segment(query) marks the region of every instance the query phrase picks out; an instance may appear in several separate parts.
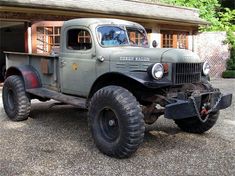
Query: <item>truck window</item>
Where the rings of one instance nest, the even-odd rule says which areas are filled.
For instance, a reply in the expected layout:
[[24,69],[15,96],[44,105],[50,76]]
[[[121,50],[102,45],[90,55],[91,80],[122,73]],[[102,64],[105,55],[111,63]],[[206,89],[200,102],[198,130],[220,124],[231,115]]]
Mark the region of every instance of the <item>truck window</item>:
[[127,35],[125,30],[119,27],[115,26],[102,26],[97,29],[99,40],[101,44],[101,45],[106,46],[114,46],[127,45],[128,43]]
[[139,28],[127,27],[126,28],[130,42],[130,43],[135,45],[138,46],[147,46],[148,44],[147,36],[146,35],[144,30]]
[[67,48],[71,50],[88,50],[92,48],[92,42],[90,33],[87,30],[83,29],[71,29],[68,31],[67,40]]
[[99,41],[102,46],[109,47],[125,46],[144,47],[148,47],[148,42],[146,33],[144,29],[134,26],[133,27],[125,26],[114,26],[108,25],[110,26],[102,26],[98,27],[97,32],[98,41]]

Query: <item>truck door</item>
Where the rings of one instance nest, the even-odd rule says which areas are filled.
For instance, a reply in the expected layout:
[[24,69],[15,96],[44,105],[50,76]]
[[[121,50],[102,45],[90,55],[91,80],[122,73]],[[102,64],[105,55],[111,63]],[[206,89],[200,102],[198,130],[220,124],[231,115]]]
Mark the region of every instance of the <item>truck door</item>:
[[60,57],[60,74],[61,92],[69,94],[84,96],[88,95],[89,89],[94,81],[96,76],[95,67],[96,59],[94,58],[95,54],[95,48],[91,33],[88,29],[79,27],[75,28],[68,28],[64,34],[66,35],[65,40],[61,42],[66,42],[66,45],[64,45]]

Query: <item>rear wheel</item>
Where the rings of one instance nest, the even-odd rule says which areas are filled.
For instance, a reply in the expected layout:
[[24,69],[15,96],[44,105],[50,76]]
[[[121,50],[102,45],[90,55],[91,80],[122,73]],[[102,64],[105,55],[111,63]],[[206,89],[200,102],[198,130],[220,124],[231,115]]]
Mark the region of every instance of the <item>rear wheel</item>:
[[111,156],[119,158],[124,158],[128,157],[137,150],[140,144],[142,143],[145,129],[144,124],[142,111],[139,104],[134,96],[127,90],[121,87],[117,86],[107,86],[95,93],[91,100],[89,111],[89,123],[95,143],[98,149],[105,154]]
[[28,117],[30,110],[30,100],[27,96],[25,90],[24,84],[22,78],[19,76],[14,75],[7,78],[4,83],[2,96],[4,109],[6,113],[11,120],[16,121],[26,120]]
[[184,131],[186,132],[193,133],[203,133],[207,131],[212,128],[215,124],[219,116],[219,110],[218,112],[209,114],[208,119],[204,122],[200,121],[198,117],[194,117],[183,119],[181,119],[175,120],[175,122],[178,126],[180,128]]

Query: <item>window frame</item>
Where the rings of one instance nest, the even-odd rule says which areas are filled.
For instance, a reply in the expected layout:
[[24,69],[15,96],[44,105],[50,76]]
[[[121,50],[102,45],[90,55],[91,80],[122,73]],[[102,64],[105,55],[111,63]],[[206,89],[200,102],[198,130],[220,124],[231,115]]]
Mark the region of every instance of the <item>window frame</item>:
[[[101,27],[107,26],[111,26],[112,27],[113,26],[118,28],[122,28],[119,26],[123,26],[122,25],[108,24],[104,24],[96,26],[95,31],[95,33],[97,41],[102,48],[107,48],[116,47],[114,48],[119,47],[123,47],[126,45],[121,46],[121,45],[114,46],[102,45],[102,44],[99,38],[99,34],[98,29]],[[126,29],[125,28],[125,32],[128,37],[128,35]],[[129,38],[128,41],[129,43]]]
[[[60,38],[61,36],[61,27],[59,26],[37,26],[36,29],[36,41],[37,41],[36,46],[36,50],[37,54],[39,49],[40,51],[41,49],[42,53],[51,53],[53,49],[53,48],[60,47],[60,43],[56,42],[55,38],[58,37]],[[41,42],[43,46],[42,48],[39,47],[38,42]],[[55,31],[56,28],[59,28],[59,32],[58,35]],[[39,28],[42,28],[43,32],[39,34]],[[42,40],[40,40],[40,37],[42,37]],[[48,41],[46,39],[47,37]],[[46,32],[49,31],[48,33]],[[44,49],[46,48],[47,50]]]
[[[189,49],[189,39],[190,31],[173,30],[170,30],[162,29],[161,31],[160,29],[161,39],[161,48],[172,48],[185,49]],[[164,45],[163,46],[164,40],[164,34],[167,34],[172,35],[172,47],[163,47]],[[181,35],[183,35],[181,34],[185,35],[185,39],[182,40],[185,40],[185,47],[183,48],[178,47],[178,43],[179,41],[178,36]]]
[[[135,26],[135,25],[126,25],[126,24],[120,24],[120,25],[116,25],[116,24],[102,24],[102,25],[98,25],[98,26],[96,26],[96,28],[95,28],[95,35],[98,43],[99,43],[100,47],[102,47],[102,48],[112,48],[112,47],[116,48],[116,47],[130,47],[130,45],[117,45],[117,46],[107,46],[107,45],[102,45],[101,42],[99,41],[99,36],[98,36],[98,28],[100,28],[100,27],[104,27],[104,26],[114,26],[119,28],[121,28],[120,26],[121,26],[125,28],[125,33],[126,33],[126,35],[128,36],[128,42],[131,42],[129,41],[130,40],[126,29],[126,27],[130,27],[130,28],[138,28],[139,27],[139,28],[142,28],[145,32],[148,41],[147,49],[151,45],[149,44],[148,35],[146,31],[145,28],[139,27],[139,26]],[[139,47],[139,48],[146,48],[142,46],[135,46],[135,47]],[[131,46],[131,47],[134,47],[134,46]]]
[[[55,37],[58,36],[60,37],[60,41],[61,39],[62,28],[64,21],[41,21],[39,22],[34,22],[31,27],[32,27],[32,53],[43,54],[43,55],[45,54],[47,55],[52,53],[54,48],[56,50],[62,47],[61,43],[55,43]],[[38,34],[37,29],[40,27],[42,27],[44,31],[46,27],[51,28],[53,29],[52,38],[53,43],[52,41],[51,49],[47,51],[42,50],[42,52],[38,52]],[[57,34],[54,32],[57,27],[61,28],[60,29],[60,34]],[[45,35],[44,33],[43,35]]]
[[[74,52],[90,52],[94,47],[94,42],[93,38],[92,33],[89,28],[78,26],[71,26],[68,28],[66,28],[65,33],[66,34],[65,39],[66,45],[65,43],[64,48],[67,50],[65,51]],[[79,49],[81,50],[77,49],[72,49],[68,48],[68,41],[69,37],[68,32],[71,30],[82,30],[87,31],[90,35],[91,44],[91,48],[85,50]]]

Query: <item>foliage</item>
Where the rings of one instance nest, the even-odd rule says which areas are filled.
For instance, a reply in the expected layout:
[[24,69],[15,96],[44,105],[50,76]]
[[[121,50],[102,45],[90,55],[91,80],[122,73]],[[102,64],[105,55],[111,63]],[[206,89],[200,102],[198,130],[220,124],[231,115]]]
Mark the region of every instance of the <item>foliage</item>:
[[222,77],[225,78],[235,78],[235,34],[234,36],[233,32],[229,31],[228,33],[227,31],[227,38],[228,42],[230,39],[229,45],[230,43],[230,57],[227,61],[227,70],[223,72]]
[[[209,26],[204,26],[199,29],[202,31],[226,31],[227,35],[227,38],[225,42],[229,45],[230,51],[230,57],[227,62],[227,70],[229,71],[224,73],[225,76],[232,75],[234,76],[235,69],[235,16],[235,10],[233,9],[226,8],[222,8],[219,0],[161,0],[159,1],[163,3],[182,6],[197,8],[199,9],[199,11],[200,17],[206,20],[211,23]],[[157,2],[158,0],[151,0]],[[234,72],[230,72],[232,69]]]
[[229,44],[230,52],[230,57],[227,62],[227,72],[226,70],[223,74],[223,77],[231,77],[235,78],[235,41],[235,24],[234,26],[235,20],[235,10],[231,10],[225,7],[224,12],[219,12],[220,20],[221,21],[220,26],[214,26],[215,30],[223,30],[227,32],[227,39],[224,41]]
[[162,3],[180,6],[195,8],[199,9],[199,14],[201,18],[206,20],[211,23],[209,26],[203,27],[200,29],[203,31],[235,31],[235,10],[233,9],[225,8],[221,7],[221,4],[219,0],[150,0],[153,2],[158,2],[160,1]]
[[235,9],[235,1],[233,0],[220,0],[221,5],[222,7],[226,7],[231,9]]
[[222,75],[223,78],[235,78],[235,70],[227,70],[223,72]]
[[189,7],[194,8],[200,9],[199,10],[200,17],[206,20],[211,23],[211,25],[206,27],[207,28],[202,28],[200,29],[205,30],[209,31],[213,29],[211,28],[214,26],[220,26],[220,22],[218,14],[216,12],[220,9],[220,5],[218,1],[219,0],[159,0],[163,3],[174,5]]
[[235,9],[231,10],[228,8],[224,8],[222,12],[218,12],[219,20],[220,20],[220,24],[217,26],[213,26],[213,28],[211,29],[216,30],[231,31],[235,31]]
[[[233,28],[228,28],[227,31],[227,38],[225,42],[229,44],[230,52],[230,57],[227,61],[227,71],[232,71],[235,72],[235,35],[234,31],[235,31]],[[231,75],[231,73],[229,72],[230,73],[225,73],[225,75]],[[233,76],[234,77],[235,79],[235,76]],[[234,28],[234,25],[233,26]]]
[[[235,9],[231,10],[228,8],[222,8],[220,2],[219,4],[219,0],[160,0],[160,2],[168,4],[182,6],[195,8],[199,9],[199,11],[200,17],[210,22],[210,26],[203,27],[202,26],[201,31],[229,31],[227,30],[235,31]],[[151,0],[156,2],[159,0]]]

